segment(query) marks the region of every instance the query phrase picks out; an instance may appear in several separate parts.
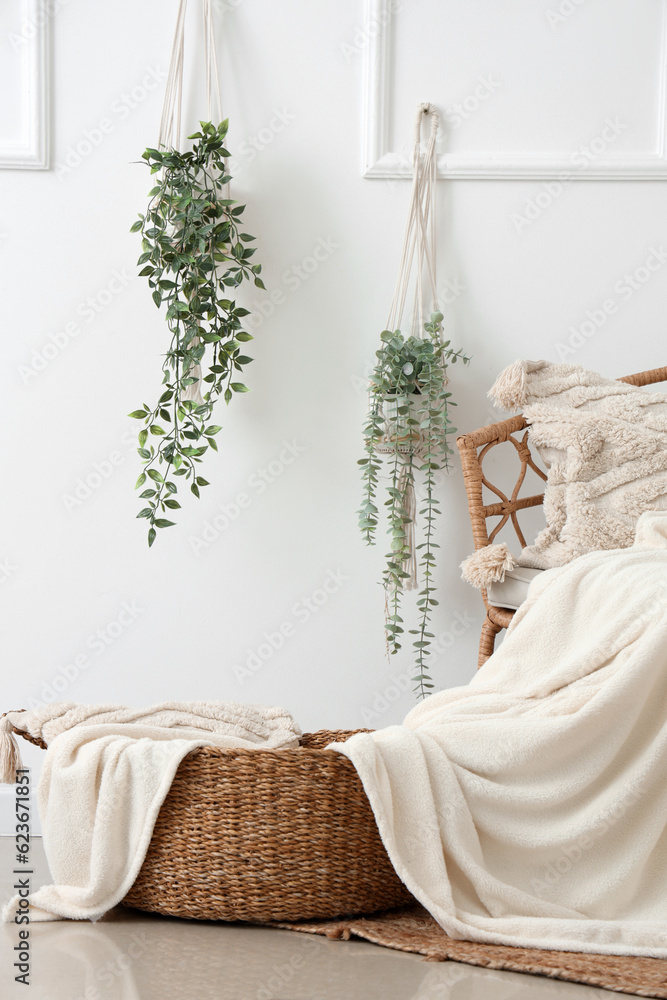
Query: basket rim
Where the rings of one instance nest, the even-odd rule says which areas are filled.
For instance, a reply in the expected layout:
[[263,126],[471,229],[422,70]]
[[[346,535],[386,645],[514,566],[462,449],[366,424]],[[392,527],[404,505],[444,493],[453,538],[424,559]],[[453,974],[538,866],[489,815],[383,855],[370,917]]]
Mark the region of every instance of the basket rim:
[[[267,748],[260,746],[244,748],[224,748],[213,746],[202,746],[193,748],[185,757],[189,757],[195,754],[204,754],[210,757],[224,757],[228,759],[247,756],[252,756],[258,753],[266,755],[277,755],[281,757],[289,753],[295,753],[302,757],[304,754],[327,755],[338,752],[325,747],[315,747],[300,745],[295,747],[273,748]],[[342,730],[320,730],[302,734],[299,739],[303,740],[311,736],[316,736],[320,733],[327,733],[331,735],[330,743],[344,742],[353,735],[363,732],[372,732],[368,729]],[[30,743],[44,750],[48,749],[47,744],[39,738],[31,736],[28,732],[12,726],[13,733],[21,737]],[[336,739],[337,734],[344,734],[343,739]]]

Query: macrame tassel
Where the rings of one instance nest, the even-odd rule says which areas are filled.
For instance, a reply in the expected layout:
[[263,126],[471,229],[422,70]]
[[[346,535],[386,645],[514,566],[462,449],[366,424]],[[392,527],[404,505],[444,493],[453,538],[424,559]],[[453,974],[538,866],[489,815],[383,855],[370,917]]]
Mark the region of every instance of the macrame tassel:
[[403,590],[408,591],[414,590],[418,586],[417,571],[417,561],[415,545],[416,496],[414,486],[414,478],[407,465],[399,479],[398,487],[404,499],[403,505],[410,519],[406,526],[407,544],[410,554],[402,568],[411,575],[403,583]]
[[476,551],[460,564],[462,578],[478,589],[484,589],[492,583],[503,581],[507,571],[514,569],[516,564],[515,559],[504,542],[498,544],[488,545]]
[[201,365],[197,363],[189,370],[189,376],[198,380],[187,386],[181,397],[185,400],[190,400],[201,406],[204,401],[201,393],[202,373]]
[[23,767],[18,745],[12,730],[12,725],[6,715],[0,719],[0,784],[14,784],[16,780],[16,771]]
[[[201,391],[202,381],[202,370],[201,365],[198,361],[188,370],[187,377],[196,379],[196,381],[187,386],[182,396],[184,400],[192,400],[196,405],[200,405],[204,402]],[[200,343],[199,337],[195,336],[190,343],[190,347],[197,347]]]

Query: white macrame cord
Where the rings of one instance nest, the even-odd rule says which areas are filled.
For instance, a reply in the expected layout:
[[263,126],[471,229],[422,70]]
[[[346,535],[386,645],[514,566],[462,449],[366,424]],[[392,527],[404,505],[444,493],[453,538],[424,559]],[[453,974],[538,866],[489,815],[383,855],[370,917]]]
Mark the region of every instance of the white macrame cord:
[[[436,175],[437,163],[435,150],[440,115],[431,103],[419,104],[415,124],[413,156],[413,184],[396,285],[387,323],[388,331],[400,329],[413,271],[415,275],[414,301],[411,328],[412,335],[420,337],[424,327],[424,295],[423,278],[425,269],[430,287],[433,312],[439,307],[436,283]],[[416,501],[412,466],[406,462],[397,486],[405,496],[405,504],[410,520],[407,526],[407,543],[410,555],[403,566],[408,574],[403,586],[406,591],[415,589],[418,584],[415,536]],[[405,442],[396,443],[388,433],[386,440],[379,445],[378,450],[392,455],[397,446],[399,453],[423,457],[423,447],[408,434]],[[426,147],[422,152],[421,132],[424,120],[430,118],[430,132]]]
[[[180,147],[184,57],[185,23],[187,0],[179,0],[179,5],[160,125],[158,144],[158,149],[173,149]],[[222,120],[222,108],[215,38],[215,28],[211,0],[203,0],[204,38],[204,56],[208,120],[212,121],[214,98],[216,105],[218,123]],[[183,399],[193,401],[198,405],[203,403],[202,390],[202,371],[200,363],[195,363],[187,375],[196,380],[183,392]],[[200,344],[200,338],[194,337],[190,345],[197,348]]]
[[[179,147],[181,138],[181,122],[184,58],[185,21],[187,5],[187,0],[179,0],[179,5],[161,118],[158,142],[158,148],[170,149]],[[207,112],[209,120],[212,120],[214,97],[217,108],[217,121],[222,120],[222,108],[217,57],[215,41],[215,28],[211,0],[203,0],[205,74],[207,97]]]
[[[396,286],[386,329],[394,330],[400,327],[414,263],[417,256],[416,273],[415,302],[412,325],[413,333],[423,331],[423,288],[422,277],[425,264],[431,286],[433,309],[437,309],[435,224],[436,192],[436,161],[435,148],[440,118],[435,107],[429,103],[419,105],[416,119],[413,155],[413,180],[409,210]],[[421,132],[424,119],[431,117],[431,128],[425,152],[422,155]]]

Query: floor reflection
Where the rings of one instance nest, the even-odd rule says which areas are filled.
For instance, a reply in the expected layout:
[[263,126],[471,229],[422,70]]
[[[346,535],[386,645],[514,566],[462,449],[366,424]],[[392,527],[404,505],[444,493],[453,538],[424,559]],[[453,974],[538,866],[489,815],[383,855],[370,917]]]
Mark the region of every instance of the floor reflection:
[[[100,922],[55,922],[31,925],[32,962],[30,1000],[238,1000],[486,1000],[537,1000],[550,997],[554,1000],[610,1000],[606,991],[531,976],[500,972],[451,963],[426,964],[419,956],[394,951],[359,941],[331,941],[322,937],[258,927],[184,921],[145,914],[119,907]],[[0,996],[5,1000],[28,996],[26,988],[12,982],[13,947],[17,942],[17,929],[13,924],[0,926]],[[3,874],[12,868],[1,851]],[[2,896],[6,899],[8,886],[2,884]]]

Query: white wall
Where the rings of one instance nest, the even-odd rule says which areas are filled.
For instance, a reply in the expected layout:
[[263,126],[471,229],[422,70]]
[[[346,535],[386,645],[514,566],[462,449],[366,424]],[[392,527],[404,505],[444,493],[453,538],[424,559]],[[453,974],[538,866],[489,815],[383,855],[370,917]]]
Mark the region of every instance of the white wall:
[[[139,469],[125,414],[156,394],[166,329],[135,266],[139,239],[127,230],[144,204],[150,178],[138,160],[145,145],[155,143],[163,91],[156,87],[130,109],[123,96],[166,69],[176,4],[153,1],[98,4],[69,0],[53,18],[53,170],[0,172],[0,283],[4,360],[0,374],[4,418],[0,424],[3,479],[0,541],[3,654],[1,711],[49,697],[55,678],[71,675],[61,697],[77,701],[145,704],[162,699],[227,699],[285,704],[306,728],[359,726],[379,695],[393,697],[392,675],[410,672],[409,653],[387,664],[384,655],[380,577],[384,544],[366,550],[356,528],[364,393],[360,386],[388,312],[408,195],[408,182],[362,179],[360,167],[364,8],[359,0],[314,5],[298,0],[231,0],[218,4],[223,89],[239,171],[234,193],[248,203],[247,228],[256,235],[268,293],[249,296],[252,305],[269,313],[271,292],[281,292],[273,314],[257,323],[248,393],[221,414],[220,454],[210,456],[205,473],[213,485],[179,512],[178,527],[163,533],[149,552],[133,486]],[[663,182],[574,181],[520,233],[512,220],[542,188],[541,181],[456,181],[440,183],[441,279],[464,288],[444,310],[451,340],[475,355],[471,369],[452,371],[460,430],[491,421],[486,392],[498,370],[517,357],[557,357],[556,345],[611,296],[620,306],[573,358],[610,376],[665,364],[665,267],[625,301],[613,287],[665,239],[667,190]],[[482,602],[460,579],[457,567],[472,545],[459,469],[444,483],[437,635],[463,619],[462,635],[432,664],[438,686],[465,683],[474,673]],[[287,622],[296,632],[242,685],[232,669]],[[195,554],[191,540],[241,491],[253,499],[230,526]],[[556,2],[532,2],[535,20],[518,20],[515,0],[506,4],[508,21],[535,63],[532,37]],[[601,0],[590,0],[558,27],[560,44],[579,52],[579,32]],[[66,497],[114,453],[118,464],[86,500],[67,510]],[[498,69],[472,44],[456,93],[464,98],[481,74]],[[295,442],[300,453],[260,495],[253,475],[278,460],[285,443]],[[77,165],[64,170],[69,154],[104,118],[112,124],[100,143]],[[78,331],[42,370],[26,375],[36,356],[72,323]],[[341,585],[307,621],[302,605],[332,574],[340,574]],[[377,726],[397,722],[414,701],[408,690],[371,721]],[[439,5],[433,0],[405,0],[396,17],[427,19]],[[435,59],[423,98],[447,105],[440,66]],[[331,248],[327,258],[302,282],[295,272],[318,244]],[[103,294],[119,273],[118,294],[91,319],[85,302]],[[190,123],[205,112],[187,91]],[[481,118],[471,117],[470,136],[478,148]],[[109,629],[120,634],[106,645],[94,636]],[[262,151],[251,157],[251,140],[259,135]],[[456,39],[441,38],[442,60]],[[478,113],[493,120],[492,102]],[[400,123],[408,142],[412,119]]]

